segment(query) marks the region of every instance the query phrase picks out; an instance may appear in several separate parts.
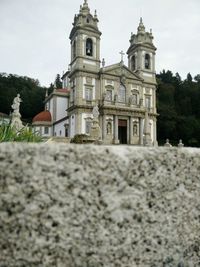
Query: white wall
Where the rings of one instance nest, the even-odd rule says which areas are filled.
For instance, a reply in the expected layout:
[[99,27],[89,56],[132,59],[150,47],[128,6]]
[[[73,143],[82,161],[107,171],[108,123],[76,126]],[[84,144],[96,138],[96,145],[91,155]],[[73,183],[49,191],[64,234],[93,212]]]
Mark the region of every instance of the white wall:
[[56,114],[56,121],[57,121],[65,117],[66,115],[67,117],[67,111],[66,113],[67,105],[67,98],[63,97],[56,96],[57,111]]

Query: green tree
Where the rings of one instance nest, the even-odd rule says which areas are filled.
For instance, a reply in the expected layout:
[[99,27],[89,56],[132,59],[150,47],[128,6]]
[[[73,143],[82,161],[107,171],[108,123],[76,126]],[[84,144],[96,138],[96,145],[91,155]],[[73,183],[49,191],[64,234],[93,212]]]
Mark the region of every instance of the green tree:
[[56,88],[58,88],[56,89],[62,88],[62,83],[61,78],[59,74],[57,74],[55,79],[55,83],[54,83]]

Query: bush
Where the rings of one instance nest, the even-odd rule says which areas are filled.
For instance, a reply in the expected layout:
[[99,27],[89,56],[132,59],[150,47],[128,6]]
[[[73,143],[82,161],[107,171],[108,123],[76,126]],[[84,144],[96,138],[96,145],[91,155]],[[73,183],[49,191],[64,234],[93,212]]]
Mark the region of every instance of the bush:
[[32,131],[34,130],[30,127],[23,127],[22,129],[18,131],[14,129],[11,125],[2,124],[1,126],[0,124],[0,142],[9,142],[13,141],[20,142],[41,142],[42,140],[42,138],[36,133]]
[[84,134],[79,134],[75,135],[71,140],[70,143],[74,143],[81,144],[86,143],[88,140],[88,135]]

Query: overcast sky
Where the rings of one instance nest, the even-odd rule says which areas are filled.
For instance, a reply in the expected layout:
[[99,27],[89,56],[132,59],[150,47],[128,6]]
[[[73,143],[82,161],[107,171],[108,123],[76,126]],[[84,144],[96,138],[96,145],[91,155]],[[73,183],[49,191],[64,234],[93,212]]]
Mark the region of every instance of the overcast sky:
[[[200,0],[125,0],[121,1],[117,0],[89,0],[88,2],[92,15],[97,8],[99,23],[99,28],[102,33],[101,40],[101,58],[105,58],[106,66],[120,61],[120,57],[119,52],[122,50],[126,52],[129,46],[129,41],[131,32],[135,33],[139,23],[139,19],[142,15],[146,31],[152,28],[154,37],[154,43],[157,47],[156,64],[156,69],[158,74],[162,69],[168,69],[174,72],[178,72],[184,79],[189,71],[193,76],[200,73]],[[42,85],[48,86],[55,78],[56,74],[67,70],[68,65],[70,62],[70,46],[69,35],[72,25],[74,15],[78,13],[83,0],[0,0],[0,72],[4,72],[27,76],[38,79]]]

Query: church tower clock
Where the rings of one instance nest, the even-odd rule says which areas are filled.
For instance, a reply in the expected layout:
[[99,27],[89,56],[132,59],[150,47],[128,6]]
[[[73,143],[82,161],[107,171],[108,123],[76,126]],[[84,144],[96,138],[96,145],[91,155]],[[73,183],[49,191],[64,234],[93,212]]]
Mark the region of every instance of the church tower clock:
[[130,45],[130,46],[127,52],[128,56],[128,62],[129,70],[130,68],[133,72],[137,72],[144,80],[148,80],[150,82],[154,83],[156,82],[155,77],[155,54],[156,48],[153,43],[153,37],[151,29],[150,32],[146,32],[143,23],[142,18],[140,18],[140,22],[138,27],[137,30],[137,34],[131,34]]

